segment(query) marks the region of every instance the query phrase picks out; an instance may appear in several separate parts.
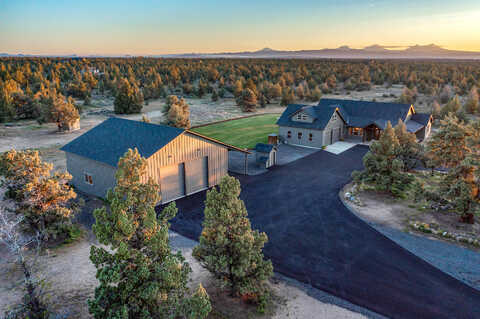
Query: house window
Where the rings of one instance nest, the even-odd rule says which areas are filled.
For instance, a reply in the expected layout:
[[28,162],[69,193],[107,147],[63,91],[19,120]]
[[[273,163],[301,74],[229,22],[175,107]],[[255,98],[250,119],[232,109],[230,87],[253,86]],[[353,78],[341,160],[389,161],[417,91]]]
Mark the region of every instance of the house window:
[[93,185],[93,179],[91,175],[87,173],[84,174],[85,179],[85,183],[92,185]]
[[287,134],[287,138],[291,138],[291,131],[288,131]]
[[298,132],[298,139],[301,139],[302,137],[302,132]]
[[302,119],[302,115],[303,114],[299,113],[297,115],[297,120],[301,120]]
[[309,141],[312,141],[313,139],[313,134],[311,133],[309,133]]

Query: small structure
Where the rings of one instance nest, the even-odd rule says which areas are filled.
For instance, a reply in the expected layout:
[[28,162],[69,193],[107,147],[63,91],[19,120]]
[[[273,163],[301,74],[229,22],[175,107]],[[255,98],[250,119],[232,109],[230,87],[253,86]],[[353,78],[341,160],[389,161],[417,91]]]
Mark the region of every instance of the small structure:
[[408,132],[414,133],[419,140],[424,140],[430,135],[432,120],[431,114],[417,113],[413,105],[408,104],[330,99],[321,99],[318,105],[307,105],[293,104],[289,105],[277,122],[279,129],[280,139],[286,143],[306,147],[319,148],[329,145],[347,138],[365,142],[378,138],[389,122],[394,127],[401,119],[406,125]]
[[277,145],[278,145],[278,135],[273,133],[268,135],[268,144]]
[[277,150],[276,146],[275,146],[271,144],[258,143],[255,147],[256,155],[256,161],[257,165],[264,166],[267,168],[276,165]]
[[130,149],[136,148],[142,157],[146,158],[146,176],[142,176],[143,181],[151,178],[159,185],[163,203],[171,201],[203,190],[218,184],[221,178],[227,174],[228,168],[228,151],[233,150],[248,154],[250,152],[204,136],[192,131],[166,126],[117,118],[110,118],[72,141],[60,149],[66,152],[67,169],[72,176],[72,184],[79,190],[89,194],[104,197],[108,189],[113,188],[116,182],[115,175],[119,159]]

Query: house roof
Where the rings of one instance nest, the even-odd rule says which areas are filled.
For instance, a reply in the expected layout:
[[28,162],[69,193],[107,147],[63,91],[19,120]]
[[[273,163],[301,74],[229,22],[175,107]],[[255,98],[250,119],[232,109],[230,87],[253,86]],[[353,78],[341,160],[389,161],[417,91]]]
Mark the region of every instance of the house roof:
[[[357,127],[364,127],[373,124],[384,130],[389,120],[394,126],[400,119],[405,120],[409,111],[412,106],[410,104],[390,103],[333,99],[321,99],[318,105],[311,106],[295,104],[289,105],[277,122],[278,125],[284,126],[316,129],[323,130],[328,123],[334,112],[337,111],[346,123],[347,125]],[[293,121],[291,116],[300,111],[303,111],[315,120],[311,123]],[[411,119],[424,126],[428,121],[430,114],[414,114]]]
[[257,143],[255,147],[255,149],[257,152],[266,153],[270,153],[272,150],[274,146],[271,144]]
[[61,148],[61,150],[78,155],[116,167],[119,159],[130,149],[136,148],[142,157],[148,158],[171,141],[185,132],[202,137],[225,146],[229,148],[245,152],[246,151],[223,143],[186,130],[173,127],[111,117],[72,141]]

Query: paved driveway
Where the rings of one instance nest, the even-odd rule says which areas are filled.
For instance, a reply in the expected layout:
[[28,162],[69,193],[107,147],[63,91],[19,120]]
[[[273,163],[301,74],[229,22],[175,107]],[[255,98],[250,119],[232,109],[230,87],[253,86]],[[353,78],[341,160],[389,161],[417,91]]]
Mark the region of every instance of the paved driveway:
[[[265,249],[266,256],[272,260],[276,271],[384,315],[396,318],[480,318],[480,292],[445,274],[391,241],[349,212],[338,199],[338,192],[350,179],[351,170],[361,169],[361,159],[367,149],[363,146],[357,146],[339,155],[321,151],[287,165],[275,168],[266,174],[255,176],[237,176],[242,184],[242,198],[246,204],[253,227],[266,232],[270,240]],[[180,213],[172,222],[172,229],[187,237],[197,239],[200,233],[205,192],[176,201]]]

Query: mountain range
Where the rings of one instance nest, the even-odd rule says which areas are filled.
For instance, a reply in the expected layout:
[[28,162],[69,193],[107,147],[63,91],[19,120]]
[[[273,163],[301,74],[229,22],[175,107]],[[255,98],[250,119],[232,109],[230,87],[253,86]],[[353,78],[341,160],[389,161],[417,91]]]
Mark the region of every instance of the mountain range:
[[[304,50],[289,51],[285,50],[275,50],[267,47],[257,51],[211,53],[190,53],[174,54],[144,55],[150,57],[191,58],[265,58],[274,59],[278,58],[287,59],[389,59],[451,59],[474,60],[480,60],[480,52],[470,51],[449,50],[435,44],[423,45],[417,45],[405,47],[393,46],[385,46],[374,44],[361,49],[355,49],[348,46],[342,46],[332,49]],[[136,55],[82,55],[72,54],[70,55],[41,55],[41,56],[64,57],[133,57]],[[0,53],[0,57],[33,57],[38,55]]]

